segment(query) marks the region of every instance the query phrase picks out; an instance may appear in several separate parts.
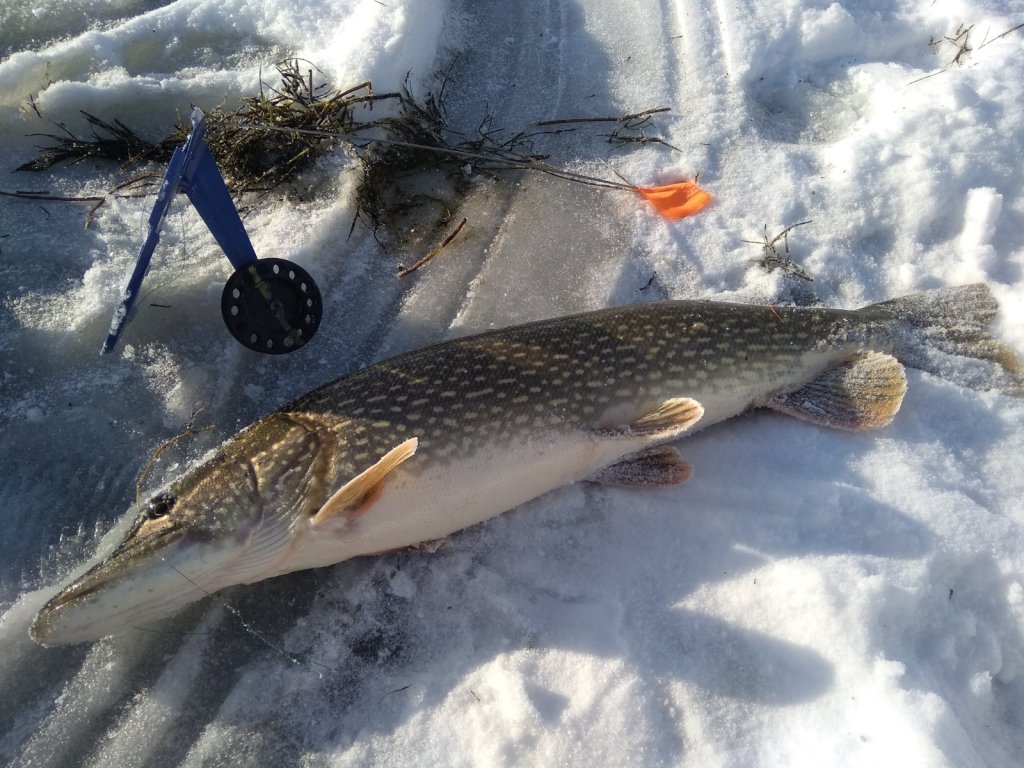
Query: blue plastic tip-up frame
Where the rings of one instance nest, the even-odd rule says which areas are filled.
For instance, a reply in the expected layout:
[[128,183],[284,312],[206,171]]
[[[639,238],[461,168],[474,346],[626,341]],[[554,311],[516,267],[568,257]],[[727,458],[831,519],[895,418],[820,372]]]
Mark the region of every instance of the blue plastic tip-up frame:
[[258,351],[276,353],[292,351],[310,339],[319,324],[322,305],[317,287],[305,270],[283,259],[258,259],[219,170],[204,140],[206,127],[203,112],[195,107],[191,114],[192,130],[184,145],[176,149],[168,166],[149,220],[149,232],[114,316],[101,353],[107,353],[114,348],[131,312],[160,236],[161,229],[175,195],[184,191],[236,271],[225,288],[221,306],[229,330],[243,344]]

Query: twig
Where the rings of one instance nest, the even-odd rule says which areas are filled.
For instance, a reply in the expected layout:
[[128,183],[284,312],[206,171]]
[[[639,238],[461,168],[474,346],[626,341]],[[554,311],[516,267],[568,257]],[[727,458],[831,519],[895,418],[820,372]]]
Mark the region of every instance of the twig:
[[977,50],[980,50],[995,41],[1007,36],[1012,33],[1023,28],[1024,28],[1024,22],[1016,26],[985,42],[978,46]]
[[805,220],[788,226],[782,230],[769,241],[767,238],[767,225],[765,225],[765,232],[764,241],[757,241],[743,240],[743,242],[762,245],[767,248],[771,248],[781,239],[785,240],[786,249],[788,254],[788,233],[797,227],[811,223],[814,220]]
[[144,196],[148,193],[127,194],[117,195],[113,194],[132,185],[162,179],[160,174],[146,174],[121,183],[113,187],[106,196],[95,196],[75,197],[54,195],[48,192],[16,191],[12,192],[0,190],[0,196],[28,200],[43,200],[51,202],[81,202],[93,204],[88,211],[85,228],[90,229],[96,212],[106,201],[108,196],[112,195],[123,198],[138,197]]
[[412,686],[410,684],[397,689],[393,690],[386,693],[380,698],[378,704],[381,704],[387,696],[408,690]]
[[911,81],[906,84],[909,86],[931,78],[940,74],[946,73],[948,70],[945,68],[941,68],[926,75]]
[[398,273],[397,277],[402,278],[422,268],[427,264],[452,242],[461,231],[467,222],[467,218],[463,218],[453,232],[446,237],[442,243],[427,254],[410,267],[401,269]]
[[[128,188],[134,185],[152,185],[163,180],[163,174],[145,174],[120,183],[111,188],[108,194],[112,194]],[[141,191],[128,194],[115,194],[114,196],[120,198],[133,198],[146,196],[152,192]]]
[[[659,107],[615,117],[581,117],[563,118],[539,121],[531,124],[536,127],[542,127],[564,125],[581,125],[595,123],[614,123],[615,127],[606,137],[610,143],[617,144],[637,143],[641,144],[656,143],[662,144],[678,151],[680,150],[663,139],[645,135],[644,130],[652,124],[652,116],[658,114],[670,111],[670,107]],[[636,132],[635,136],[625,132]]]
[[[371,81],[368,80],[338,93],[336,98],[344,98],[353,94],[361,90],[365,90],[368,96],[373,96],[373,89]],[[312,71],[310,71],[310,83],[312,83]],[[396,97],[400,94],[395,94],[392,96]],[[312,86],[310,86],[311,91],[312,93]]]
[[531,124],[537,127],[567,124],[604,123],[608,122],[617,123],[623,123],[639,119],[645,119],[652,115],[670,111],[670,107],[659,107],[646,110],[641,112],[628,114],[616,117],[585,117],[554,119],[535,122]]
[[954,65],[962,67],[964,57],[974,50],[980,50],[990,43],[1024,27],[1024,22],[981,44],[977,49],[971,48],[969,36],[975,25],[965,27],[961,24],[951,36],[945,36],[937,40],[932,39],[928,45],[934,50],[943,42],[950,44],[956,49],[954,56],[946,65],[928,74],[907,83],[908,86],[923,81],[947,71]]
[[944,37],[946,41],[957,48],[957,52],[947,66],[957,65],[962,66],[961,59],[971,51],[969,36],[974,25],[965,28],[961,25],[954,34],[954,37]]
[[42,200],[54,202],[90,202],[103,201],[105,197],[93,197],[95,196],[82,197],[57,196],[47,192],[17,191],[4,191],[0,190],[0,196],[19,199],[38,200]]
[[87,215],[85,229],[90,228],[92,223],[95,212],[105,203],[107,197],[98,197],[94,196],[82,197],[57,196],[44,192],[34,192],[20,191],[10,192],[0,190],[0,196],[18,199],[33,200],[43,200],[51,202],[77,202],[92,203]]
[[[794,276],[809,282],[813,282],[813,277],[794,262],[790,256],[788,244],[788,233],[797,227],[811,223],[812,220],[805,220],[786,227],[770,240],[768,238],[766,224],[764,237],[762,241],[741,240],[744,242],[761,246],[763,250],[762,258],[755,262],[769,273],[776,268],[781,268],[785,274]],[[776,245],[781,239],[784,244],[785,255],[781,254]]]

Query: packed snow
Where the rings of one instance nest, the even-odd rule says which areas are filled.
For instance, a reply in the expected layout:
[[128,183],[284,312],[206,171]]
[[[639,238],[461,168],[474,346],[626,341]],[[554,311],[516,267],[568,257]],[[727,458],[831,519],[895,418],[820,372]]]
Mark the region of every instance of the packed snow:
[[[0,761],[18,766],[323,765],[1021,766],[1024,746],[1024,401],[908,370],[909,390],[894,424],[878,433],[835,433],[768,412],[741,417],[677,444],[696,473],[680,488],[643,492],[580,484],[558,490],[457,536],[436,553],[384,555],[232,589],[155,626],[68,648],[39,648],[26,634],[33,616],[63,580],[116,543],[149,454],[191,422],[210,429],[168,449],[145,485],[151,489],[257,417],[312,387],[393,353],[474,331],[593,308],[669,297],[856,307],[916,290],[983,281],[1002,304],[995,334],[1024,353],[1024,28],[1024,8],[1014,0],[629,0],[308,0],[0,1],[0,190],[107,199],[89,219],[90,203],[0,198],[0,684]],[[379,93],[409,85],[422,98],[445,79],[450,126],[515,131],[543,119],[613,116],[667,105],[646,133],[662,142],[611,144],[594,128],[536,139],[554,163],[591,175],[653,185],[698,176],[716,202],[696,217],[667,223],[637,196],[525,173],[480,181],[461,207],[467,230],[424,269],[400,281],[395,272],[423,254],[384,249],[354,216],[359,164],[343,151],[321,163],[320,182],[298,195],[268,195],[249,202],[245,222],[258,255],[292,259],[314,274],[324,294],[325,316],[316,339],[293,355],[266,357],[240,347],[223,328],[218,299],[231,267],[184,198],[174,204],[135,316],[114,355],[96,354],[143,238],[154,197],[106,196],[137,171],[95,162],[13,174],[61,124],[82,135],[82,111],[121,120],[150,140],[161,140],[194,104],[208,110],[253,95],[284,57],[309,59],[338,87],[370,81]],[[764,240],[801,221],[778,243],[776,269],[761,266]]]

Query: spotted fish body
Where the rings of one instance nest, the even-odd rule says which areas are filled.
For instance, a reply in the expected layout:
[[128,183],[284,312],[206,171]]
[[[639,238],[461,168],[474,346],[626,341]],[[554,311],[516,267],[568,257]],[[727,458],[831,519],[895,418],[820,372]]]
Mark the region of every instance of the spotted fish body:
[[788,310],[693,302],[662,302],[609,310],[535,323],[441,344],[394,358],[322,387],[283,409],[280,419],[293,412],[310,416],[339,437],[330,485],[337,486],[410,437],[419,439],[416,453],[388,483],[388,494],[361,527],[370,530],[351,544],[372,552],[440,537],[488,518],[553,488],[585,478],[598,468],[645,446],[649,439],[607,438],[601,434],[626,425],[682,394],[701,402],[705,413],[696,426],[707,426],[746,410],[755,400],[796,380],[802,382],[861,348],[871,335],[884,344],[885,327],[870,328],[852,313],[825,310]]
[[493,516],[559,486],[586,478],[627,486],[663,486],[685,481],[690,470],[674,450],[661,444],[761,405],[824,425],[860,430],[885,425],[897,411],[906,385],[902,367],[892,355],[975,386],[998,386],[1013,394],[1023,390],[1020,367],[1010,349],[984,333],[997,308],[983,285],[918,294],[854,311],[691,302],[650,303],[543,321],[446,342],[387,360],[316,389],[249,427],[151,501],[113,554],[62,591],[40,613],[32,632],[41,643],[78,642],[161,616],[222,587],[437,539]]

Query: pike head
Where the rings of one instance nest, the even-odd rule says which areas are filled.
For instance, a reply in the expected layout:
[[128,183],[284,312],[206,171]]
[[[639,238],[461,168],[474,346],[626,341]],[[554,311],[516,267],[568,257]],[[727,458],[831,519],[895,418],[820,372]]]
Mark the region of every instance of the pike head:
[[326,433],[297,415],[277,413],[259,422],[232,439],[205,462],[182,476],[138,508],[136,518],[121,542],[111,554],[66,587],[42,608],[29,632],[36,641],[45,644],[69,644],[90,640],[162,618],[209,594],[232,585],[256,581],[280,573],[298,529],[305,525],[323,500],[323,482],[330,458],[323,445]]

